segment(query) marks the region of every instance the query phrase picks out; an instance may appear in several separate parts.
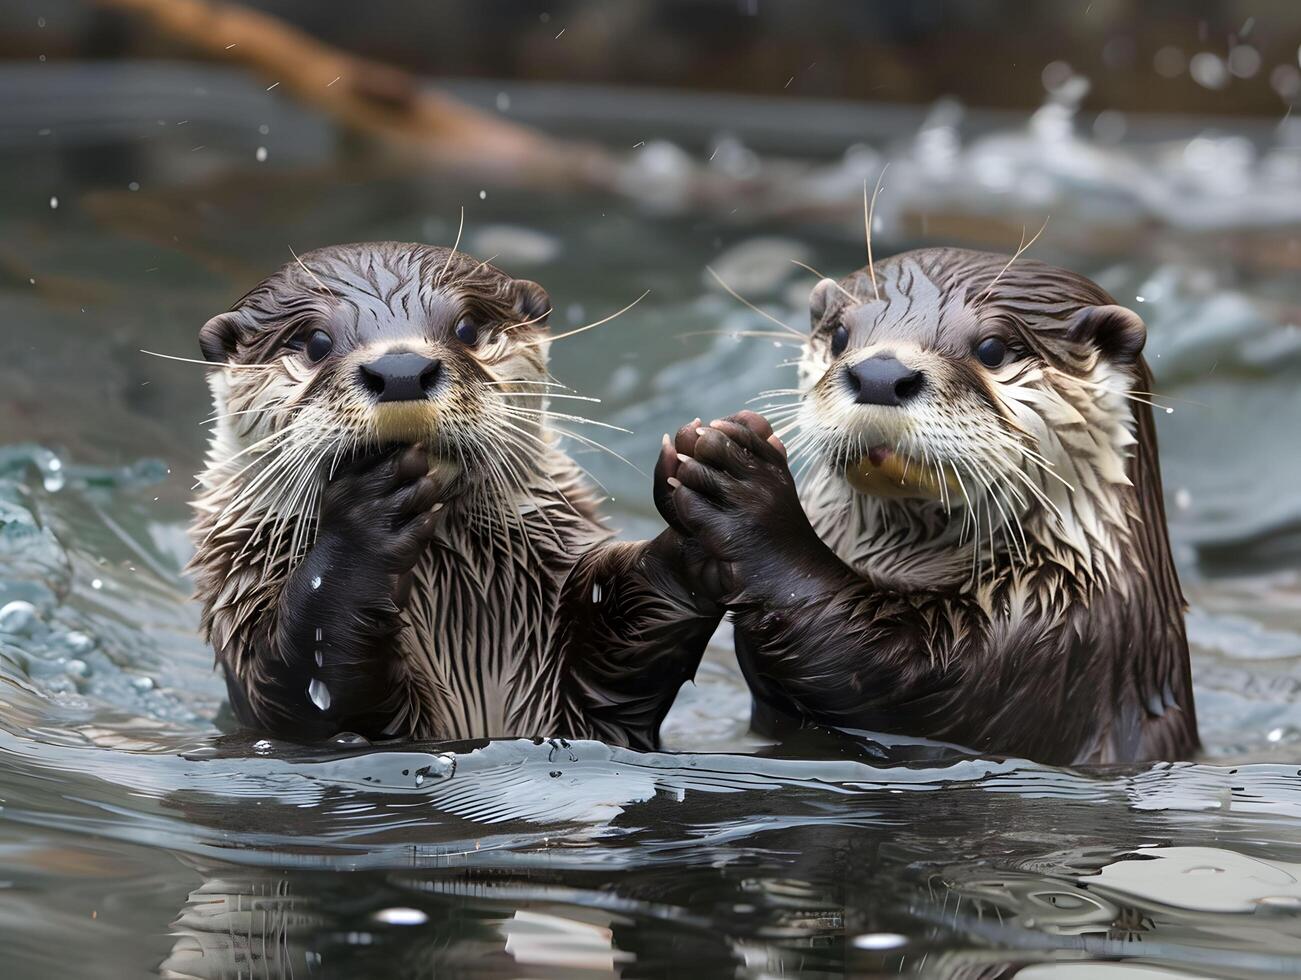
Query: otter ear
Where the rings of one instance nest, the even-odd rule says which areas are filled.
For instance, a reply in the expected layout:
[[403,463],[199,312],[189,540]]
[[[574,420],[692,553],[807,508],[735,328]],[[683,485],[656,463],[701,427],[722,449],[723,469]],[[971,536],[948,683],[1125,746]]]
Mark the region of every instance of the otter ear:
[[1068,338],[1074,342],[1094,345],[1106,358],[1115,363],[1125,365],[1134,363],[1142,352],[1146,339],[1146,327],[1137,313],[1118,305],[1104,305],[1085,308],[1078,313],[1068,329]]
[[514,280],[515,307],[525,320],[539,324],[544,324],[552,309],[549,295],[538,283],[527,280]]
[[837,283],[831,278],[827,277],[820,280],[813,288],[810,294],[809,302],[810,308],[811,326],[816,327],[821,321],[829,305],[832,292],[836,289]]
[[214,316],[202,326],[199,332],[199,347],[205,359],[211,362],[220,363],[229,361],[236,351],[238,343],[246,337],[250,328],[247,320],[240,311],[232,311]]

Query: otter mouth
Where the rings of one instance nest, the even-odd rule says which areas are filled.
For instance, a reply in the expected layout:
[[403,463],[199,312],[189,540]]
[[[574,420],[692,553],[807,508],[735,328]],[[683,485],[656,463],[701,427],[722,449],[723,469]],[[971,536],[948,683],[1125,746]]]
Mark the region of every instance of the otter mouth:
[[436,411],[430,401],[413,401],[379,404],[372,409],[371,424],[376,437],[383,443],[410,444],[430,439],[436,432],[438,419]]
[[857,492],[878,497],[941,500],[962,492],[955,475],[943,469],[943,481],[937,476],[935,465],[927,465],[883,443],[870,448],[866,455],[847,464],[843,473],[847,481]]

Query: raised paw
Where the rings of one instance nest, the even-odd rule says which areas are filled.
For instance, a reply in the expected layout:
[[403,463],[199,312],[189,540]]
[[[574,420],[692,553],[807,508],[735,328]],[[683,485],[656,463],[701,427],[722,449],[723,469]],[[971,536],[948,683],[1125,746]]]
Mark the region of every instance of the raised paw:
[[723,564],[735,584],[775,562],[798,557],[800,550],[818,540],[801,506],[783,445],[763,416],[749,411],[694,427],[691,439],[674,441],[672,461],[666,449],[660,454],[665,483],[670,489],[669,498],[661,509],[672,513],[674,526],[697,541],[706,554]]
[[429,543],[436,525],[441,486],[431,474],[428,455],[422,447],[413,446],[353,460],[339,470],[327,485],[323,495],[321,514],[321,535],[332,535],[353,551],[352,558],[360,562],[377,564],[385,572],[402,575],[410,570]]

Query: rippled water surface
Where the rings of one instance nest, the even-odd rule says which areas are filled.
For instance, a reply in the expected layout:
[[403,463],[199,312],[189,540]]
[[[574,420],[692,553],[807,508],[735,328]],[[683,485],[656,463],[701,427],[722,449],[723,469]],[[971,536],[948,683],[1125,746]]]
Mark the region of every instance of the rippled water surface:
[[[6,976],[822,976],[916,973],[941,977],[1259,976],[1301,973],[1301,393],[1300,160],[1293,131],[1216,132],[1132,122],[1121,148],[1088,141],[1064,91],[1032,120],[966,119],[946,105],[907,124],[859,109],[834,155],[801,163],[789,147],[749,148],[731,113],[654,124],[663,138],[631,152],[624,196],[559,195],[451,180],[410,165],[359,157],[332,128],[233,75],[156,66],[5,78],[24,97],[0,110],[0,920]],[[1204,759],[1134,771],[1071,772],[914,745],[823,735],[772,746],[747,734],[748,699],[722,635],[665,726],[666,753],[640,754],[589,742],[297,747],[234,734],[184,580],[186,504],[210,408],[200,366],[150,358],[141,349],[195,357],[197,326],[296,251],[335,241],[390,238],[450,243],[465,207],[464,248],[547,285],[557,305],[556,332],[650,296],[612,324],[555,345],[555,375],[601,401],[592,416],[634,431],[599,433],[610,448],[648,470],[661,431],[732,410],[792,378],[783,341],[734,335],[770,326],[712,285],[705,266],[797,328],[811,277],[792,258],[838,276],[863,262],[852,198],[889,157],[876,248],[945,241],[1008,250],[1052,214],[1035,254],[1090,274],[1149,320],[1170,528],[1188,595]],[[647,477],[579,444],[573,450],[609,493],[608,513],[629,537],[655,533]],[[682,181],[703,166],[743,179],[778,174],[782,191],[683,208]]]

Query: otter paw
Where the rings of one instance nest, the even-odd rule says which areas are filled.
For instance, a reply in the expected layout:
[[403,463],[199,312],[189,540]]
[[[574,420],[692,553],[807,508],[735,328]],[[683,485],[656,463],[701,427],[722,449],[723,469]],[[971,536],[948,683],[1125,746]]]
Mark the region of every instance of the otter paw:
[[378,564],[383,571],[405,577],[431,540],[436,524],[435,511],[441,488],[429,471],[429,459],[423,447],[413,447],[361,458],[346,465],[328,483],[322,498],[320,536],[334,535],[351,553],[347,557],[369,564]]
[[695,428],[689,451],[676,444],[671,478],[666,472],[665,481],[672,489],[669,505],[677,526],[700,543],[706,553],[731,567],[732,579],[748,575],[818,539],[802,509],[783,446],[763,416],[748,411]]

